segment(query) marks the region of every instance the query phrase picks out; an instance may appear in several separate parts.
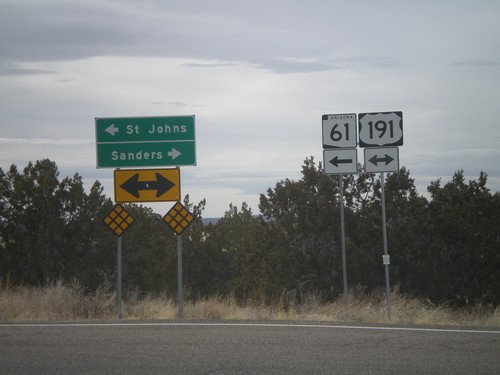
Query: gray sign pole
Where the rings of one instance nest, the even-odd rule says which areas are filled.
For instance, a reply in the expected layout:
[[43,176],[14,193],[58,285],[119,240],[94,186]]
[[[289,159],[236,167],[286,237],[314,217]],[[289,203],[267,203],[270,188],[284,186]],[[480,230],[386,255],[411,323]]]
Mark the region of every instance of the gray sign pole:
[[183,235],[179,234],[175,237],[177,237],[177,258],[178,262],[177,266],[178,274],[178,317],[179,319],[183,319],[183,278],[182,263],[183,265],[182,258],[182,236]]
[[387,306],[388,320],[391,321],[391,300],[390,293],[389,270],[389,257],[388,252],[387,229],[386,222],[385,199],[385,176],[383,172],[381,174],[381,194],[382,216],[383,234],[384,254],[383,261],[385,269],[386,292]]
[[117,295],[116,297],[117,299],[116,305],[117,303],[117,310],[118,318],[122,320],[122,238],[120,235],[117,239]]
[[345,320],[348,321],[348,298],[347,279],[346,260],[345,237],[344,214],[344,209],[343,186],[343,176],[341,175],[339,176],[340,202],[340,211],[341,233],[342,260],[343,274],[343,294],[345,314]]

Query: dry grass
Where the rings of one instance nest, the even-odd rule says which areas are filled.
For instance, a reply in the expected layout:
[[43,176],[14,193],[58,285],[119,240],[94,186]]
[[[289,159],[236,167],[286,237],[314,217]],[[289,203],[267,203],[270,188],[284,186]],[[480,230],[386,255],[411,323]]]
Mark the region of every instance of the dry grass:
[[[64,321],[87,320],[109,320],[116,319],[116,302],[115,293],[109,285],[105,285],[92,294],[85,293],[82,287],[77,283],[68,285],[59,282],[43,288],[0,286],[0,321]],[[256,320],[323,321],[336,322],[345,321],[344,303],[342,298],[332,303],[324,304],[313,294],[306,297],[303,303],[299,305],[284,297],[271,306],[261,304],[251,301],[241,304],[233,297],[224,297],[217,296],[203,299],[184,301],[184,318],[190,320]],[[435,306],[425,301],[408,298],[394,288],[391,293],[392,318],[391,323],[457,325],[500,327],[500,306],[495,309],[479,306],[458,310],[440,306]],[[162,319],[177,319],[178,308],[174,298],[166,296],[140,298],[138,294],[133,293],[123,303],[123,318],[128,320],[143,319],[151,320]],[[352,290],[349,296],[348,322],[371,323],[388,323],[385,291],[380,291],[367,295],[358,290]]]
[[109,287],[105,285],[90,295],[85,295],[84,291],[78,283],[74,283],[70,285],[64,285],[60,282],[43,288],[27,287],[5,287],[0,289],[0,321],[21,320],[63,320],[86,319],[111,319],[116,315],[115,302],[115,294],[109,291]]
[[[144,298],[139,298],[138,295],[133,293],[123,304],[123,313],[125,319],[138,320],[175,319],[178,311],[177,303],[173,298],[164,296],[154,297],[147,296]],[[116,298],[114,295],[114,303],[116,303]],[[114,317],[116,317],[116,313]]]

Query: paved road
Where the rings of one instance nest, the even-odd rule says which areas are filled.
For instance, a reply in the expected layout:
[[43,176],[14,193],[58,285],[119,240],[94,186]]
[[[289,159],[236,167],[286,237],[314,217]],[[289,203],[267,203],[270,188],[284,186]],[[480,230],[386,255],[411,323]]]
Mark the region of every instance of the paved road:
[[216,323],[113,323],[109,324],[0,324],[0,373],[5,374],[500,374],[500,330],[495,332],[412,329],[389,327],[356,327],[315,324],[238,323],[234,324]]

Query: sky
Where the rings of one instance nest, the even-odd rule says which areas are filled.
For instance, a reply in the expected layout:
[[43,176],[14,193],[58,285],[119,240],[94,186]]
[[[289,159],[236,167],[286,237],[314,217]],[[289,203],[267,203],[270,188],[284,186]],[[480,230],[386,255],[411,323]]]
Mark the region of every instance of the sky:
[[[488,186],[492,192],[500,191],[500,4],[498,0],[341,1],[331,0],[259,0],[245,1],[231,0],[0,0],[0,167],[5,171],[14,163],[21,171],[29,162],[48,158],[57,163],[61,178],[80,173],[87,189],[99,179],[107,196],[114,198],[113,168],[96,168],[95,117],[196,116],[196,166],[181,166],[181,195],[188,194],[194,204],[206,198],[204,217],[222,217],[231,204],[239,206],[245,201],[257,215],[259,196],[285,178],[299,180],[301,167],[307,157],[323,162],[322,114],[333,114],[401,111],[403,115],[404,144],[399,148],[399,165],[407,168],[422,196],[430,182],[441,178],[444,184],[461,168],[468,179],[477,179],[481,171],[488,173]],[[172,206],[171,202],[146,204],[162,215]],[[363,162],[363,150],[358,147],[358,159]]]

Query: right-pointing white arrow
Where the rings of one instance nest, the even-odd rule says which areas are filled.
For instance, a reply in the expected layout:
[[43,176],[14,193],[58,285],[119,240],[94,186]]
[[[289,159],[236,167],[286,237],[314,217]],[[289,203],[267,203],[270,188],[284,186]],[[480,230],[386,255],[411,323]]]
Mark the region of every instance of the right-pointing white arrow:
[[181,152],[180,152],[174,148],[172,148],[172,150],[168,152],[168,156],[172,157],[172,160],[176,159],[177,157],[181,155]]

